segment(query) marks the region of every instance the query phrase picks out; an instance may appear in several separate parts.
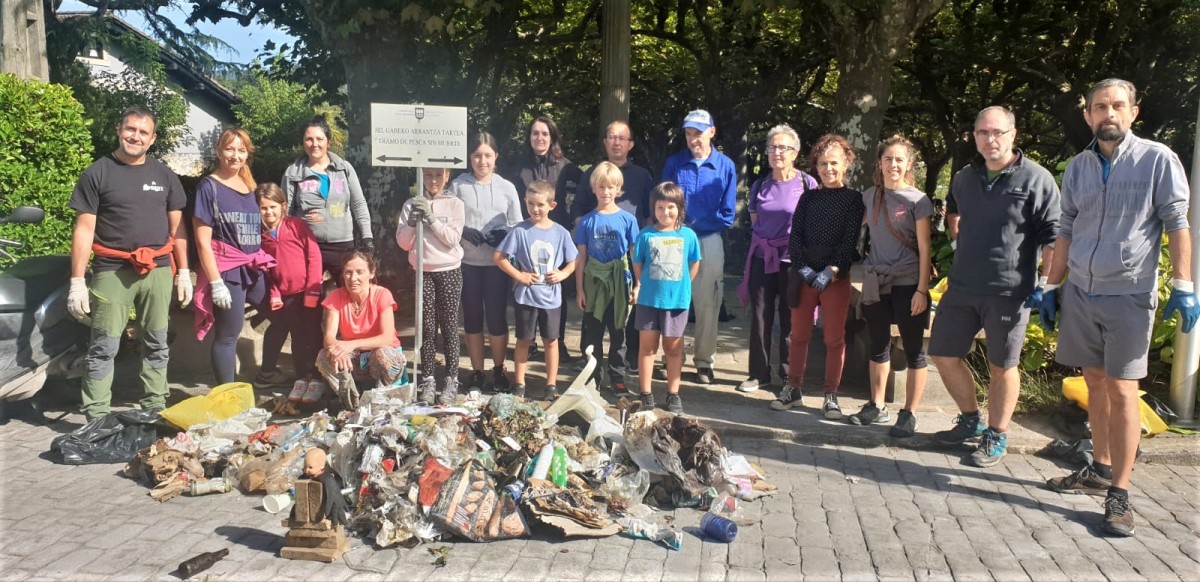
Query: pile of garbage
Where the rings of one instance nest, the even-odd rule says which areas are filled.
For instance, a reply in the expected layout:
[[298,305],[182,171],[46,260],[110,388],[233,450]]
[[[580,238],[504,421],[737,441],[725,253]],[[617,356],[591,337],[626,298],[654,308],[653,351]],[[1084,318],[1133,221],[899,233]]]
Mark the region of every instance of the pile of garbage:
[[451,407],[430,407],[412,403],[410,386],[365,391],[357,407],[335,416],[320,411],[304,419],[273,421],[269,411],[254,406],[218,421],[191,423],[173,438],[163,438],[138,451],[124,473],[151,486],[150,496],[164,502],[179,495],[230,491],[271,496],[273,509],[281,510],[278,497],[289,492],[302,473],[305,453],[315,447],[327,452],[328,465],[341,479],[348,509],[347,529],[372,540],[377,547],[409,546],[450,537],[482,542],[530,536],[534,524],[550,527],[567,537],[601,537],[624,533],[679,549],[683,537],[669,524],[655,522],[656,508],[694,507],[737,520],[737,501],[752,500],[775,491],[758,468],[724,448],[717,433],[696,419],[659,410],[639,410],[640,403],[622,398],[614,408],[608,405],[594,387],[577,382],[550,406],[504,394],[486,397],[473,392]]

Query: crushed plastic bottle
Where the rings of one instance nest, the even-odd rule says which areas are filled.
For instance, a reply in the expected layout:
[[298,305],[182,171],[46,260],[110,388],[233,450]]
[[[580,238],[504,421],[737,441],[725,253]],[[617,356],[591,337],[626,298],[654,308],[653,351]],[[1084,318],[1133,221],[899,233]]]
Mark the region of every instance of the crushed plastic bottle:
[[550,480],[560,487],[566,487],[568,475],[567,462],[568,457],[565,448],[561,445],[555,445],[552,457],[550,469]]

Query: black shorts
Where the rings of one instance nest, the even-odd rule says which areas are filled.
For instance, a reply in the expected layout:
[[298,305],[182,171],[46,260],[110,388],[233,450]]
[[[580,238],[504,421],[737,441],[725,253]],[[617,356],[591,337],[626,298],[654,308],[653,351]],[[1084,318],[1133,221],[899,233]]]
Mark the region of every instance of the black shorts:
[[547,341],[559,339],[559,328],[563,310],[559,308],[540,308],[523,305],[518,303],[514,307],[516,334],[516,340],[534,340],[537,329],[541,329],[543,339]]
[[461,268],[463,277],[462,298],[463,322],[464,332],[468,334],[479,334],[486,330],[490,336],[508,335],[507,310],[509,299],[512,295],[512,280],[497,266],[478,266],[463,264]]

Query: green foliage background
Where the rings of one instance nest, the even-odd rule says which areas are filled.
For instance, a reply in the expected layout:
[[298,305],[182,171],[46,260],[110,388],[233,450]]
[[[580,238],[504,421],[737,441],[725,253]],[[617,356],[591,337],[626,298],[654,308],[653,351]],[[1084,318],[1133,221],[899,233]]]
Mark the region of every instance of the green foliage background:
[[16,258],[69,252],[74,213],[68,207],[70,196],[79,174],[91,163],[91,143],[82,105],[73,97],[70,89],[61,85],[19,79],[10,74],[0,74],[0,215],[5,215],[18,205],[36,205],[46,210],[46,219],[39,225],[0,225],[0,237],[23,241],[24,247],[10,251]]

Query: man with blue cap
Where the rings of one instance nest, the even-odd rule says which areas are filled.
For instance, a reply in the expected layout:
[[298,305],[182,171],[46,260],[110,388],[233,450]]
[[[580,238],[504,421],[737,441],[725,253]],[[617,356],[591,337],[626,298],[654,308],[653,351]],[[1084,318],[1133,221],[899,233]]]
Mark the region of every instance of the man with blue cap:
[[710,384],[714,381],[713,360],[717,342],[718,318],[723,296],[724,252],[722,234],[732,226],[736,213],[737,174],[733,161],[711,145],[716,132],[712,116],[705,110],[695,110],[687,114],[683,123],[687,148],[667,158],[661,175],[663,180],[678,183],[686,195],[685,222],[699,238],[702,261],[692,285],[695,316],[694,361],[698,384]]

